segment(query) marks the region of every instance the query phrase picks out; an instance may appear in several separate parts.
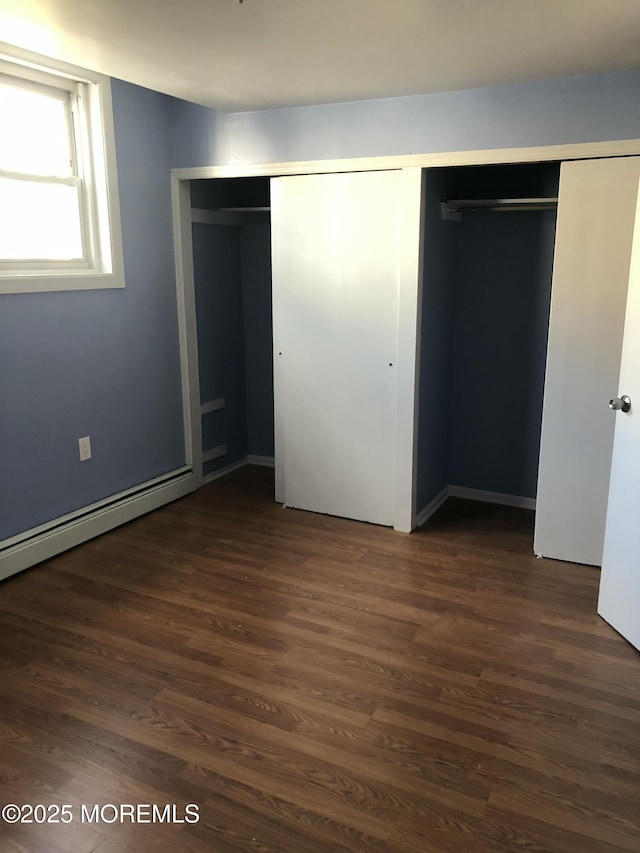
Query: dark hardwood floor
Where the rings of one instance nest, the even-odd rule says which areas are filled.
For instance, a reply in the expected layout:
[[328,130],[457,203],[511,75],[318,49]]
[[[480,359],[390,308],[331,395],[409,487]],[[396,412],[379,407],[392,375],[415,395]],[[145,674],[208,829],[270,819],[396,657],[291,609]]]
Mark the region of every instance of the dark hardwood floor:
[[[408,537],[383,528],[281,508],[272,501],[272,472],[248,467],[186,498],[0,584],[0,802],[71,806],[71,823],[12,825],[0,822],[0,850],[57,853],[256,851],[316,852],[503,851],[640,851],[640,655],[596,615],[598,570],[532,556],[532,513],[452,500],[424,528]],[[188,803],[199,806],[198,823],[83,822],[81,805],[106,804],[105,819],[115,817],[107,804],[175,805],[178,821]]]

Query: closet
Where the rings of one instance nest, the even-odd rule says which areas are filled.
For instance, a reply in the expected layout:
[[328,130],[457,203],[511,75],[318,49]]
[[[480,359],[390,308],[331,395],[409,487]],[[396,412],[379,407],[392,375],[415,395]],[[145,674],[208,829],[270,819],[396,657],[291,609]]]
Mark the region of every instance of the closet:
[[[287,506],[359,519],[410,531],[413,523],[414,409],[422,170],[397,170],[274,178],[270,185],[258,178],[191,181],[191,212],[204,472],[205,480],[246,461],[273,462],[275,446],[276,499]],[[270,238],[273,251],[273,284],[268,248]],[[272,226],[264,212],[272,207]]]
[[[192,182],[194,261],[205,476],[248,459],[276,459],[276,500],[291,506],[387,524],[406,531],[423,522],[449,494],[536,508],[536,554],[596,564],[601,562],[613,428],[605,402],[616,393],[639,158],[608,161],[417,169],[268,178],[221,179]],[[372,495],[381,505],[359,514],[341,501],[351,493],[354,500]],[[270,186],[280,200],[274,228],[269,222]],[[275,339],[272,334],[270,241],[273,249]],[[526,205],[485,204],[487,199],[538,199]],[[276,396],[274,429],[274,361]]]
[[[417,464],[417,512],[427,511],[449,494],[528,507],[535,505],[554,246],[559,164],[430,169],[426,181]],[[535,199],[524,206],[508,200]]]
[[[626,314],[626,353],[636,354],[635,312],[626,310],[631,270],[640,276],[640,246],[631,264],[640,174],[640,157],[523,165],[410,169],[275,178],[276,208],[266,179],[221,179],[192,182],[193,252],[205,476],[248,461],[276,459],[276,500],[290,506],[386,524],[405,532],[424,522],[450,494],[536,508],[535,554],[604,567],[600,613],[637,645],[636,614],[625,594],[637,581],[637,552],[625,494],[640,477],[610,479],[615,420],[607,404],[634,389],[618,389]],[[618,415],[625,419],[616,471],[624,473],[634,406]],[[525,204],[504,204],[505,199],[529,199]],[[272,229],[265,208],[275,211]],[[606,522],[614,506],[616,524]],[[635,367],[624,374],[630,386]]]
[[259,464],[273,464],[273,395],[270,222],[269,207],[269,180],[265,178],[242,178],[238,179],[195,180],[191,182],[191,211],[202,433],[203,472],[206,481],[225,469],[248,461]]

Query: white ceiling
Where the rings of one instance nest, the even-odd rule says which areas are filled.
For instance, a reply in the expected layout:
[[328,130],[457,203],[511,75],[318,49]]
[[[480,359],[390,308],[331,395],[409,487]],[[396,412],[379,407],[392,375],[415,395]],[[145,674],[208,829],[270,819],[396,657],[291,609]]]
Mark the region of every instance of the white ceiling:
[[446,91],[640,67],[640,0],[241,0],[0,0],[0,40],[224,111],[238,111]]

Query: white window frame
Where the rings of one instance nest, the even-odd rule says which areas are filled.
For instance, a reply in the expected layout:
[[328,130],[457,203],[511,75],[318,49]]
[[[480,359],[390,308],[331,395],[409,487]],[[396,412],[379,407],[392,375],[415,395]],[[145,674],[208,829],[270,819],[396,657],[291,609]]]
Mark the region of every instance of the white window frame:
[[[113,114],[110,79],[105,76],[0,43],[0,74],[11,76],[27,88],[57,90],[64,99],[70,99],[72,125],[70,129],[74,175],[66,179],[33,178],[44,182],[55,181],[78,187],[83,241],[83,257],[69,261],[49,260],[32,260],[0,261],[0,294],[115,288],[123,288],[125,284]],[[3,176],[12,177],[10,172],[0,172]]]

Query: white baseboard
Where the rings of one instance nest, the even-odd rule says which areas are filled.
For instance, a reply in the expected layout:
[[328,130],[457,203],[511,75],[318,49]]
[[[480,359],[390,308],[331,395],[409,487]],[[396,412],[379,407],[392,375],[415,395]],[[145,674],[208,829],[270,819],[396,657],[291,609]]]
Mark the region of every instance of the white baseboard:
[[[196,490],[201,485],[211,482],[249,464],[273,467],[273,458],[250,455],[202,478],[188,470],[160,483],[142,484],[138,489],[128,491],[12,539],[11,544],[0,551],[0,581],[47,559],[188,494]],[[447,486],[416,517],[416,526],[420,527],[451,496],[535,510],[535,499],[455,486]]]
[[203,486],[229,474],[247,465],[246,457],[204,476],[202,482]]
[[446,501],[450,494],[449,486],[446,486],[443,490],[424,507],[416,517],[415,527],[421,527],[442,505]]
[[238,469],[247,465],[252,465],[275,468],[275,461],[273,457],[260,456],[249,454],[244,458],[236,462],[215,471],[203,477],[203,485],[214,481],[229,474]]
[[275,466],[275,461],[274,457],[263,456],[251,454],[248,454],[246,458],[247,465],[248,464],[265,467],[274,468]]
[[449,496],[484,502],[535,510],[537,501],[533,498],[512,495],[458,486],[454,485],[449,485]]
[[111,503],[102,502],[97,508],[88,508],[85,514],[73,517],[34,535],[4,549],[0,554],[0,580],[53,557],[60,553],[190,493],[196,490],[203,481],[189,470],[175,478],[133,493],[129,492],[114,496]]
[[449,485],[442,490],[428,505],[424,507],[416,517],[415,526],[420,527],[432,516],[449,497],[457,497],[465,499],[533,510],[536,508],[536,499],[488,491],[453,485]]

